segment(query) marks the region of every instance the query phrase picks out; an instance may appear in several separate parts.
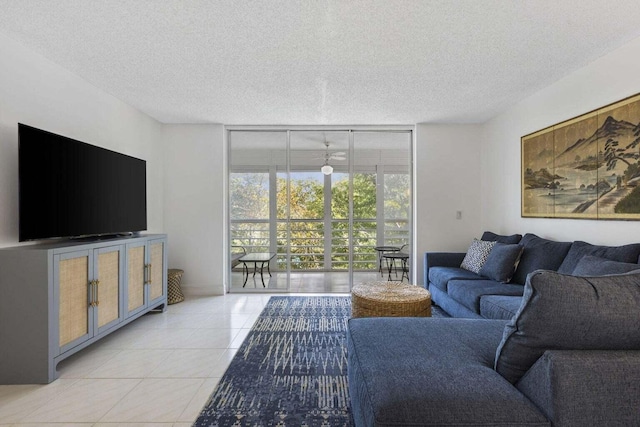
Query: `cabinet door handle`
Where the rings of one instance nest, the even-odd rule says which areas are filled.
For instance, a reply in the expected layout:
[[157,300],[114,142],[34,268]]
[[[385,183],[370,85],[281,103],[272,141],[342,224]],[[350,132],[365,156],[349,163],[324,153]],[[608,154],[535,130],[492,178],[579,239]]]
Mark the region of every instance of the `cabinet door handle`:
[[88,286],[89,302],[88,301],[89,306],[93,307],[94,306],[93,299],[93,280],[92,280],[88,282]]
[[95,280],[91,280],[88,284],[89,288],[89,306],[94,307],[96,306],[95,297],[96,290],[95,289]]
[[95,280],[95,306],[98,306],[99,304],[99,288],[98,286],[100,282],[98,281],[100,280]]
[[152,284],[152,265],[150,262],[148,265],[148,284]]

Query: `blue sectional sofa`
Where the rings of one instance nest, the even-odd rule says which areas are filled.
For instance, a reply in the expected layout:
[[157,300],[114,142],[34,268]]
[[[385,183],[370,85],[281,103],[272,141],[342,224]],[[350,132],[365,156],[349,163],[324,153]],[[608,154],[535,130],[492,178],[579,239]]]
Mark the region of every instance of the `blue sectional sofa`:
[[522,305],[511,320],[444,318],[355,318],[349,320],[347,332],[348,378],[353,418],[357,427],[442,426],[542,426],[569,427],[600,426],[640,426],[640,272],[598,277],[580,277],[539,270],[529,275],[523,288]]
[[349,320],[347,331],[348,379],[353,417],[356,427],[443,426],[543,426],[568,427],[599,426],[640,426],[640,266],[638,260],[640,245],[613,247],[596,246],[583,242],[555,242],[530,234],[523,236],[500,236],[485,232],[484,241],[497,241],[502,245],[521,245],[517,267],[507,275],[512,279],[505,283],[459,268],[466,254],[429,253],[425,255],[425,281],[434,301],[454,318],[358,318]]
[[[467,253],[427,252],[424,256],[424,285],[431,293],[433,303],[439,306],[453,317],[497,319],[510,320],[520,307],[526,278],[529,273],[539,269],[554,271],[572,275],[577,266],[583,271],[595,264],[593,274],[602,274],[619,273],[634,270],[633,264],[637,265],[640,254],[640,244],[632,244],[614,247],[593,245],[583,241],[567,242],[558,242],[542,238],[533,234],[502,236],[486,231],[482,237],[482,241],[495,241],[502,244],[522,247],[522,252],[509,282],[503,283],[459,267]],[[631,265],[625,266],[607,264],[607,260]],[[587,260],[581,260],[586,256],[595,257]]]

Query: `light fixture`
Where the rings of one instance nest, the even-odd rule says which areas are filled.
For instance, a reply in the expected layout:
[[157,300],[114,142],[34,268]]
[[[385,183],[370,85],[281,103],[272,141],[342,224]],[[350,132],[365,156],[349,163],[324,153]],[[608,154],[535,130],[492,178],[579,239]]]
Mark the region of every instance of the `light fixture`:
[[333,171],[333,167],[328,163],[330,157],[329,150],[329,145],[325,135],[325,139],[324,143],[326,147],[326,151],[324,159],[325,161],[324,165],[321,168],[321,172],[325,175],[331,175]]

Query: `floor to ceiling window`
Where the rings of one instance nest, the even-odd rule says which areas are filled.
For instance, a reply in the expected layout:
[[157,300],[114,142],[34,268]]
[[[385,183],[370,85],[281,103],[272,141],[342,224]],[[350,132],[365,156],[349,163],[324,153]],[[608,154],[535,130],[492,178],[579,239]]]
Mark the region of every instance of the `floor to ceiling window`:
[[229,291],[349,292],[352,283],[368,280],[401,280],[398,271],[380,271],[380,253],[375,247],[386,246],[398,247],[409,254],[411,246],[411,130],[334,130],[326,128],[317,130],[281,129],[267,130],[233,129],[228,131],[229,151],[229,250],[232,254],[228,275]]

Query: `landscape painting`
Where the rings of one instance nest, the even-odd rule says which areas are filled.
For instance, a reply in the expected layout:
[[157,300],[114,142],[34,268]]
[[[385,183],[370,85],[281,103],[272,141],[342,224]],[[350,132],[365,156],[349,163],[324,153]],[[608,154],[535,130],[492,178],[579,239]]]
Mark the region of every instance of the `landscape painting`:
[[521,141],[522,167],[521,213],[524,217],[604,219],[640,220],[640,95],[637,95],[523,137]]

